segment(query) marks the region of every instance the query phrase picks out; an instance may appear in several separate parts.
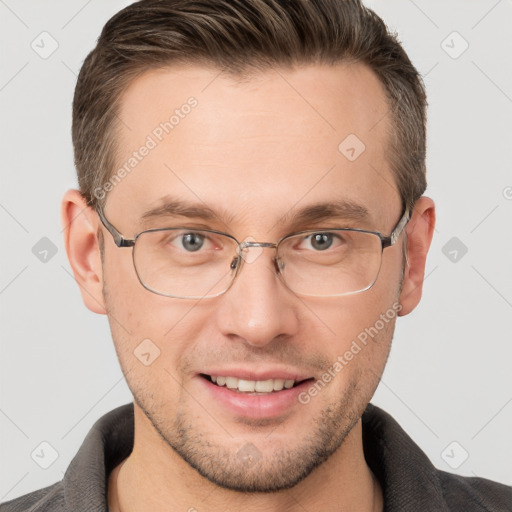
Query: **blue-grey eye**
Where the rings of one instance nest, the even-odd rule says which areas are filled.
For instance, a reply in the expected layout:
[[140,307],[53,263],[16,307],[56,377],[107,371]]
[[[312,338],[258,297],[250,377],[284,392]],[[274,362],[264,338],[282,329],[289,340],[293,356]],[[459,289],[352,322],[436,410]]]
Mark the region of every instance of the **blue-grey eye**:
[[320,251],[325,250],[331,247],[333,243],[333,233],[317,233],[312,235],[311,236],[311,246],[315,249]]
[[198,233],[191,232],[193,233],[187,233],[183,235],[181,241],[183,248],[188,251],[193,252],[197,251],[202,248],[204,244],[205,236]]

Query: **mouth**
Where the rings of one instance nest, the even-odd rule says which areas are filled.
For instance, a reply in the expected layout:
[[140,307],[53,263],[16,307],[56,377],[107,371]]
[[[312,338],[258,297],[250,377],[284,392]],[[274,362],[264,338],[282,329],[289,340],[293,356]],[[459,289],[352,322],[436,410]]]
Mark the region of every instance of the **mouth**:
[[242,379],[232,376],[228,376],[200,374],[200,376],[219,388],[225,388],[234,392],[249,395],[268,395],[273,394],[294,388],[303,384],[309,381],[314,381],[313,377],[298,379],[293,379],[273,378],[262,380],[250,380]]
[[315,379],[306,375],[297,373],[282,369],[268,369],[256,372],[249,369],[234,369],[230,371],[227,367],[224,371],[219,369],[197,374],[198,379],[196,381],[206,393],[208,404],[212,407],[218,407],[237,421],[248,422],[255,420],[281,421],[295,411],[300,411],[303,406],[299,399],[300,394],[306,390]]

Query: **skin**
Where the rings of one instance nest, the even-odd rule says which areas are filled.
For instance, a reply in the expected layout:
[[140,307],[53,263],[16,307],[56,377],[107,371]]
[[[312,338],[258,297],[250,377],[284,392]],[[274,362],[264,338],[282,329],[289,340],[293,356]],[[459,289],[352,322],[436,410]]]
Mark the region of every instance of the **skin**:
[[[288,290],[276,275],[272,266],[273,249],[264,249],[252,263],[247,263],[227,293],[204,301],[163,297],[141,287],[133,267],[131,249],[119,249],[77,190],[69,190],[61,203],[67,253],[86,307],[98,314],[107,314],[120,364],[134,397],[135,435],[133,452],[109,478],[109,508],[114,511],[197,510],[291,511],[296,510],[382,510],[383,494],[364,458],[360,417],[376,389],[390,351],[395,319],[389,322],[309,404],[296,403],[284,413],[264,421],[234,414],[206,393],[198,373],[208,368],[283,368],[318,379],[355,338],[398,301],[403,315],[412,311],[420,301],[426,257],[434,229],[434,203],[427,197],[419,198],[406,229],[408,265],[404,267],[402,241],[384,251],[380,275],[372,288],[356,295],[326,298],[300,297]],[[383,88],[372,72],[362,65],[338,64],[260,71],[242,83],[205,67],[183,66],[148,72],[137,78],[123,94],[120,116],[123,122],[119,135],[119,165],[142,144],[155,127],[193,95],[199,104],[108,195],[104,213],[113,225],[129,239],[143,229],[138,218],[167,194],[210,207],[218,216],[212,220],[180,218],[156,221],[144,227],[201,226],[230,233],[241,241],[248,237],[270,243],[294,230],[293,217],[300,207],[343,198],[367,207],[371,216],[364,223],[331,219],[299,228],[360,227],[389,234],[402,214],[401,201],[386,159],[387,104]],[[363,140],[367,149],[352,163],[338,151],[338,145],[351,132]],[[145,366],[132,354],[141,341],[149,337],[162,351],[150,366]],[[249,467],[236,453],[249,443],[257,449],[258,461]],[[96,232],[101,228],[105,242],[102,262]]]

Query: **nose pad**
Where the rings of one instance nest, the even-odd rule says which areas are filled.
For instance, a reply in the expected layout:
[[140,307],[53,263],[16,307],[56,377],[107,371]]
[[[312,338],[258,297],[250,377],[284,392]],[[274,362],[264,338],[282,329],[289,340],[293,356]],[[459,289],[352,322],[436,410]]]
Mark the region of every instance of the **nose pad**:
[[[239,249],[237,255],[233,257],[233,260],[231,261],[230,268],[237,275],[239,274],[244,263],[251,263],[256,260],[263,251],[263,247],[252,247],[249,245],[252,249],[258,249],[256,257],[247,257],[247,246],[242,245]],[[281,279],[281,272],[285,267],[286,263],[279,258],[273,258],[272,263],[277,276]]]
[[280,275],[281,273],[284,269],[286,265],[286,263],[282,260],[280,258],[276,258],[272,261],[274,261],[274,266],[277,274]]

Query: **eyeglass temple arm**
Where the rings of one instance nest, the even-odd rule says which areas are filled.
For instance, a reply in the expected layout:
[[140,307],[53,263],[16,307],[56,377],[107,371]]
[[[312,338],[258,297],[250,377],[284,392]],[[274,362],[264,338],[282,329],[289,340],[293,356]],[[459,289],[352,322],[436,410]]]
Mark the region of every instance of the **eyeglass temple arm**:
[[135,243],[135,239],[125,239],[123,235],[107,220],[103,213],[102,209],[98,206],[97,212],[104,227],[109,231],[113,238],[115,243],[119,247],[132,247]]
[[394,245],[398,239],[400,235],[410,219],[409,216],[409,210],[406,208],[403,215],[389,236],[381,238],[382,244],[383,249],[390,246]]

